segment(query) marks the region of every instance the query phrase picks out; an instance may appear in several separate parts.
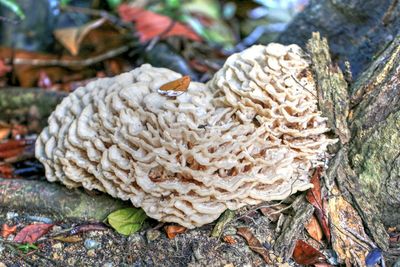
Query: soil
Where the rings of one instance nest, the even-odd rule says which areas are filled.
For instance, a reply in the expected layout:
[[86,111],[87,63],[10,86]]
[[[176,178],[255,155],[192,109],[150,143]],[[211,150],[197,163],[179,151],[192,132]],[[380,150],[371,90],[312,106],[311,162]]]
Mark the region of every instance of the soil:
[[[67,242],[54,239],[50,237],[54,233],[71,228],[87,221],[68,219],[56,221],[59,216],[52,214],[45,214],[33,211],[9,210],[5,208],[0,208],[0,224],[17,225],[17,233],[25,226],[38,221],[52,221],[55,225],[51,231],[35,243],[39,248],[28,253],[21,252],[12,242],[14,235],[9,236],[6,240],[0,238],[0,267],[39,266],[102,266],[106,267],[119,266],[223,266],[227,267],[236,266],[266,266],[262,258],[257,254],[250,250],[244,239],[236,234],[236,227],[243,226],[249,227],[254,234],[266,248],[270,248],[275,240],[272,234],[275,227],[267,218],[259,214],[255,214],[249,221],[235,221],[225,228],[223,235],[231,235],[237,243],[229,244],[210,235],[214,225],[210,224],[178,235],[173,239],[168,239],[163,228],[156,229],[158,223],[154,221],[148,221],[141,231],[128,237],[119,234],[109,227],[104,231],[96,231],[84,232],[76,236],[78,242]],[[274,262],[274,266],[294,266],[293,264],[283,263],[283,259],[278,257],[271,253],[270,257]]]

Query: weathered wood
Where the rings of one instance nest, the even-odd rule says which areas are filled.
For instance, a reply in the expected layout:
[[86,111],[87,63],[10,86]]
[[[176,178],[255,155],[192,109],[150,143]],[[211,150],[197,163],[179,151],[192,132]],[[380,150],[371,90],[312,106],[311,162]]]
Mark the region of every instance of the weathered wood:
[[292,256],[293,252],[296,242],[300,237],[304,230],[304,226],[310,219],[314,211],[314,207],[306,201],[304,193],[296,198],[292,205],[294,211],[294,215],[286,219],[283,225],[281,233],[277,239],[274,246],[274,250],[286,260]]

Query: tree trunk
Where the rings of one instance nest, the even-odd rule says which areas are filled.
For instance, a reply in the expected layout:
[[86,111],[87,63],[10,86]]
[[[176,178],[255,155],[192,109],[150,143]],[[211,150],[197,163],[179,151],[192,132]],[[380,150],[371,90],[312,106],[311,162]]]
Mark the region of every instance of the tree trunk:
[[296,43],[304,47],[310,37],[312,32],[320,32],[322,36],[328,39],[333,59],[339,62],[343,70],[344,63],[347,59],[351,64],[351,70],[354,77],[357,77],[368,67],[369,63],[377,59],[377,55],[399,34],[400,26],[400,5],[399,0],[311,0],[309,5],[300,13],[283,33],[282,32],[277,41],[281,43],[288,44]]

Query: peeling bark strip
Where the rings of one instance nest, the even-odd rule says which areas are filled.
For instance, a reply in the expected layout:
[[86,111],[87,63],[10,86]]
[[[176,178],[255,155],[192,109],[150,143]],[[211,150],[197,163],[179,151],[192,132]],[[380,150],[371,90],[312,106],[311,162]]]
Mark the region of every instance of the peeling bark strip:
[[346,144],[350,139],[350,133],[347,124],[347,117],[349,113],[349,98],[347,88],[348,87],[343,75],[339,67],[333,64],[329,53],[329,49],[327,41],[325,38],[321,39],[319,33],[313,33],[312,36],[307,45],[307,49],[311,55],[312,65],[317,84],[319,108],[322,112],[324,116],[328,118],[328,125],[335,133],[339,137],[341,144]]
[[37,210],[51,212],[60,216],[60,218],[66,217],[86,219],[93,219],[101,222],[107,215],[113,211],[129,205],[117,199],[114,199],[107,195],[103,194],[95,196],[90,196],[81,190],[75,189],[70,189],[55,183],[49,183],[44,181],[15,179],[4,179],[0,178],[0,207],[4,207],[8,209],[22,209],[26,208],[30,210]]

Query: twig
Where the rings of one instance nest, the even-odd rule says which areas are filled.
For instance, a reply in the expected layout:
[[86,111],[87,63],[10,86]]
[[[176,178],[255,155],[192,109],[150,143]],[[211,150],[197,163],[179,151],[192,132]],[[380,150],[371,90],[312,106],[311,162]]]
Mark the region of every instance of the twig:
[[[13,65],[23,65],[44,66],[50,66],[73,67],[81,66],[86,67],[98,63],[107,59],[112,58],[128,51],[129,49],[138,43],[134,41],[122,46],[106,52],[102,54],[86,59],[82,60],[73,60],[51,59],[34,59],[18,58],[13,58]],[[12,60],[9,58],[4,58],[7,60]]]

